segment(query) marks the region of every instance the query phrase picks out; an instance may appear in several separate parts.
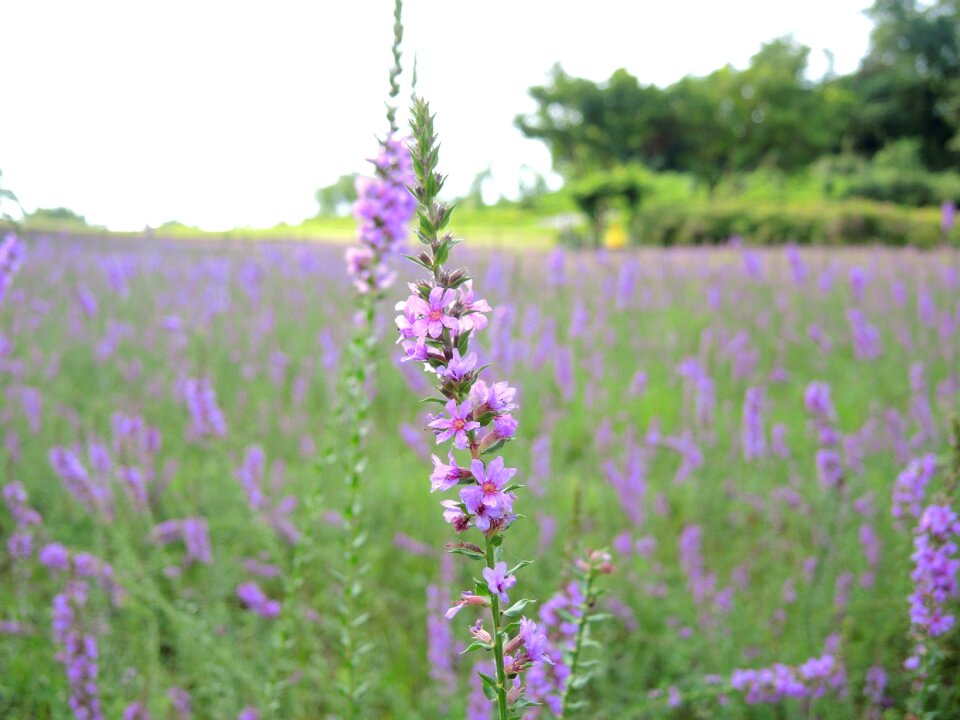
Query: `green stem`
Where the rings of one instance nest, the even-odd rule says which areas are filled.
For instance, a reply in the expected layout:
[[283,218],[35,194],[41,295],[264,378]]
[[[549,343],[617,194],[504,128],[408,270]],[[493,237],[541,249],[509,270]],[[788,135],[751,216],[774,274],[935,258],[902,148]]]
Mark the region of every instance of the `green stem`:
[[808,585],[804,601],[804,630],[808,653],[812,655],[815,650],[813,627],[813,609],[814,597],[819,588],[823,576],[826,563],[830,556],[833,546],[831,541],[837,531],[839,516],[840,498],[831,495],[829,499],[830,503],[830,509],[827,521],[826,532],[826,541],[822,544],[816,557],[816,561],[810,583]]
[[232,677],[240,686],[255,687],[254,679],[239,664],[235,655],[230,653],[214,640],[212,632],[202,619],[177,607],[164,594],[144,568],[142,559],[135,555],[128,535],[120,531],[116,523],[107,523],[107,532],[116,553],[112,556],[120,569],[121,585],[127,592],[164,613],[177,626],[180,632],[184,632],[184,626],[188,626],[189,637],[200,644],[210,655],[215,655],[219,661],[219,670]]
[[391,50],[394,63],[389,72],[389,80],[390,88],[389,95],[390,99],[387,104],[387,117],[392,134],[397,131],[396,116],[397,108],[393,103],[399,94],[400,88],[398,82],[398,78],[402,71],[400,47],[403,35],[402,12],[402,0],[395,0],[394,9],[394,24],[393,28],[394,36]]
[[[491,594],[491,605],[497,681],[497,699],[499,720],[508,720],[508,711],[506,677],[503,654],[503,638],[501,632],[501,615],[499,597],[495,594]],[[495,564],[495,547],[493,543],[493,537],[486,537],[485,558],[487,567],[493,569]]]
[[588,621],[588,613],[590,609],[592,590],[596,573],[596,569],[591,561],[586,579],[585,590],[583,594],[584,600],[580,607],[581,613],[578,623],[577,632],[570,665],[570,672],[564,685],[559,719],[566,717],[566,711],[569,697],[571,693],[578,666],[586,628]]
[[356,611],[360,604],[362,567],[362,555],[363,537],[361,521],[362,508],[361,487],[364,453],[363,441],[366,435],[370,404],[366,386],[372,355],[375,298],[368,294],[360,297],[362,320],[356,331],[352,349],[353,376],[347,379],[348,410],[353,409],[351,429],[345,460],[346,469],[347,499],[344,512],[345,567],[341,613],[342,618],[341,635],[346,674],[345,686],[348,702],[348,718],[359,717],[358,691],[359,659],[357,636],[358,618]]
[[945,491],[951,499],[956,492],[958,486],[960,486],[960,417],[956,416],[952,420],[951,428],[952,432],[951,454],[949,470],[947,474],[947,486]]

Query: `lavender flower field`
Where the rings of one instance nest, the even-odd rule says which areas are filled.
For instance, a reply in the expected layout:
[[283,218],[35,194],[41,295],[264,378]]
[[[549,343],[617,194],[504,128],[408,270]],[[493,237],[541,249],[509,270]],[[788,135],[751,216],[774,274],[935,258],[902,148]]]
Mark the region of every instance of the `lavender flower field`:
[[[524,593],[539,600],[524,610],[556,644],[568,633],[577,585],[568,586],[573,559],[600,548],[610,552],[583,661],[593,677],[574,694],[588,718],[856,718],[905,717],[926,635],[940,640],[938,703],[956,709],[955,559],[956,516],[923,513],[949,479],[950,422],[960,408],[960,268],[956,254],[892,249],[829,251],[740,247],[587,253],[487,252],[466,243],[455,251],[492,309],[472,348],[516,386],[520,423],[510,459],[526,487],[514,510],[525,515],[502,549],[507,566],[537,558],[523,573]],[[336,410],[354,317],[354,289],[343,269],[343,247],[318,243],[82,239],[33,237],[0,309],[3,457],[0,576],[0,716],[7,718],[314,718],[343,716],[338,606],[346,488],[327,455],[349,441]],[[445,457],[424,429],[439,407],[415,404],[435,379],[413,363],[401,363],[390,311],[376,313],[375,377],[359,489],[364,515],[362,634],[369,677],[360,718],[494,717],[463,639],[479,615],[469,604],[448,620],[458,589],[470,587],[470,567],[442,550],[453,537],[430,486],[431,453]],[[545,703],[524,717],[551,717],[551,677],[563,663],[528,679],[528,695]],[[416,268],[404,263],[398,281],[414,281]],[[916,546],[939,557],[931,571]]]

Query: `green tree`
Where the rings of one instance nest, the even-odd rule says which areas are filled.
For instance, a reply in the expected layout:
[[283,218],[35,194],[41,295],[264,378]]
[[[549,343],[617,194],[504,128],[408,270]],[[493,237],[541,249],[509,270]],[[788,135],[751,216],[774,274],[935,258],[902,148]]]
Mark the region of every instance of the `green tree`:
[[58,225],[77,225],[86,227],[88,224],[85,217],[74,211],[64,207],[59,207],[55,208],[38,208],[27,216],[28,222],[35,222]]
[[520,167],[520,173],[518,185],[518,199],[521,206],[528,208],[533,207],[536,199],[548,193],[549,189],[546,178],[527,164]]
[[740,115],[742,139],[735,156],[736,169],[752,169],[762,166],[770,166],[786,172],[791,172],[806,166],[826,152],[839,150],[848,112],[853,108],[852,98],[827,84],[815,84],[804,79],[810,49],[787,37],[767,42],[752,59],[748,68],[737,76],[742,111]]
[[603,84],[569,76],[559,65],[553,67],[547,84],[530,88],[530,95],[537,103],[536,112],[516,117],[517,126],[527,137],[543,140],[552,153],[555,169],[570,179],[596,172],[639,163],[653,170],[677,170],[692,173],[712,190],[725,174],[769,166],[788,172],[804,167],[823,153],[839,149],[854,103],[851,93],[829,81],[814,84],[805,78],[809,49],[786,37],[765,44],[742,72],[728,65],[703,78],[687,77],[664,89],[642,85],[625,70],[618,70]]
[[341,175],[333,184],[319,189],[315,193],[315,198],[319,206],[319,215],[345,215],[349,213],[352,203],[357,199],[356,182],[358,174]]
[[23,210],[16,195],[10,190],[3,186],[3,173],[0,169],[0,218],[5,219],[11,219],[8,210],[8,206],[15,206],[23,215]]
[[624,69],[616,70],[607,81],[600,83],[570,76],[558,64],[551,69],[547,84],[530,88],[529,94],[539,105],[534,113],[517,116],[514,123],[526,137],[543,140],[551,151],[555,170],[566,176],[579,176],[591,171],[639,162],[655,169],[668,169],[674,166],[679,148],[672,127],[675,117],[663,92],[655,86],[644,86]]
[[474,208],[481,208],[485,206],[483,195],[483,186],[492,179],[492,168],[488,165],[484,170],[477,173],[472,181],[465,200],[468,205]]
[[618,210],[624,213],[627,227],[633,228],[643,199],[649,193],[651,184],[648,170],[642,166],[634,164],[601,171],[586,175],[571,183],[570,192],[573,200],[590,221],[593,242],[598,247],[600,246],[610,210]]
[[677,119],[676,131],[681,138],[677,169],[689,172],[708,187],[711,194],[724,176],[734,171],[737,165],[737,148],[746,132],[746,111],[742,104],[737,71],[729,65],[704,77],[686,77],[670,87],[667,92]]
[[844,84],[857,96],[859,112],[851,121],[851,136],[858,151],[872,154],[891,142],[901,138],[919,138],[922,158],[929,168],[938,170],[957,165],[960,155],[960,0],[939,0],[930,5],[923,5],[915,0],[876,0],[867,13],[875,21],[870,50],[857,73],[844,79]]

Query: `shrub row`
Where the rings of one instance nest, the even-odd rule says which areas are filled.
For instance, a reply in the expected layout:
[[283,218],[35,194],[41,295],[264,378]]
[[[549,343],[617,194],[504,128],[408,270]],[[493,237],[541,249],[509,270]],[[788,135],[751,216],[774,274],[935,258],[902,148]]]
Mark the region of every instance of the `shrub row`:
[[[655,206],[642,209],[636,218],[631,234],[635,242],[650,245],[696,245],[725,243],[734,235],[742,236],[746,242],[753,244],[847,245],[854,244],[912,245],[926,249],[944,242],[939,209],[902,207],[874,202],[846,200],[842,201],[800,205],[747,202],[725,202],[699,206]],[[960,233],[955,226],[949,238],[951,244],[960,245]]]
[[957,202],[960,198],[960,175],[953,173],[940,173],[936,174],[916,171],[875,170],[851,180],[843,193],[845,197],[863,198],[877,201],[917,207],[937,206],[946,201]]

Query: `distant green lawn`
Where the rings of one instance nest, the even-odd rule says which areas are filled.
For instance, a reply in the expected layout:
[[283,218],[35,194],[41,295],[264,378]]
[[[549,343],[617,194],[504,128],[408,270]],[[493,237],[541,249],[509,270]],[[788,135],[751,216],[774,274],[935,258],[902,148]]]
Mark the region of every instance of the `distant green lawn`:
[[[813,170],[787,175],[772,171],[759,170],[725,179],[710,193],[707,187],[688,175],[677,173],[652,174],[652,185],[642,204],[641,212],[656,214],[659,209],[682,214],[688,209],[692,217],[703,210],[736,208],[740,206],[789,208],[816,214],[847,203],[858,203],[862,207],[893,207],[864,200],[839,200],[848,181],[843,177],[832,177],[829,192],[824,179]],[[556,244],[563,228],[570,228],[586,234],[588,223],[568,193],[561,189],[522,202],[502,200],[495,205],[478,207],[466,200],[456,208],[456,226],[458,235],[478,245],[493,248],[522,248],[541,249]],[[356,223],[351,216],[315,216],[295,225],[281,224],[266,228],[239,227],[229,231],[210,231],[174,223],[154,230],[157,235],[176,238],[285,239],[348,242],[356,236]],[[27,220],[26,229],[39,233],[103,234],[105,230],[72,223],[53,224]],[[896,208],[897,212],[928,224],[939,222],[939,208]],[[141,233],[109,233],[118,236],[141,236]]]

